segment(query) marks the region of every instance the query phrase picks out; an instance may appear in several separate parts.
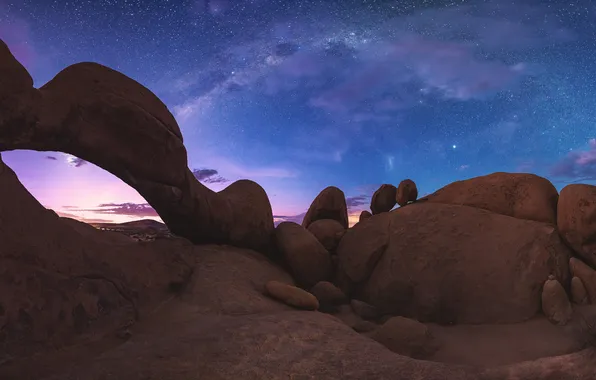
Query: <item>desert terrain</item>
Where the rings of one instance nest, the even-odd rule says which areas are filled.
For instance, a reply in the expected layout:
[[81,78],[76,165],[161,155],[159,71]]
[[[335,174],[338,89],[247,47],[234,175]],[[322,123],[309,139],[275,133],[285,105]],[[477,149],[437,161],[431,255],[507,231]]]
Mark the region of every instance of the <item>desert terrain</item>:
[[327,186],[313,201],[301,224],[286,221],[275,226],[268,196],[255,181],[238,180],[217,194],[198,182],[190,172],[181,131],[165,105],[145,87],[116,71],[96,63],[80,63],[66,68],[37,90],[29,74],[0,40],[0,151],[23,149],[66,152],[98,165],[136,189],[159,214],[165,225],[152,221],[91,225],[58,215],[37,202],[5,163],[0,165],[0,379],[58,380],[145,379],[179,380],[218,379],[503,379],[586,380],[596,378],[596,186],[570,184],[559,193],[547,179],[531,174],[498,172],[450,184],[422,198],[412,180],[383,185],[372,195],[370,208],[353,227],[348,225],[346,198],[341,188]]

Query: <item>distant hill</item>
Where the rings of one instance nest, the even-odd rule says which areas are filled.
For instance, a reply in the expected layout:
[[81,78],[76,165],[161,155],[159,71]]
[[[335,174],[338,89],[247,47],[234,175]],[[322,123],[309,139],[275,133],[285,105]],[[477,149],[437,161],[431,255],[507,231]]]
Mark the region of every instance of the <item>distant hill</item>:
[[167,226],[163,223],[150,219],[143,219],[129,222],[121,223],[92,223],[93,226],[97,228],[123,229],[138,230],[142,230],[150,228],[157,230],[164,231],[168,230]]

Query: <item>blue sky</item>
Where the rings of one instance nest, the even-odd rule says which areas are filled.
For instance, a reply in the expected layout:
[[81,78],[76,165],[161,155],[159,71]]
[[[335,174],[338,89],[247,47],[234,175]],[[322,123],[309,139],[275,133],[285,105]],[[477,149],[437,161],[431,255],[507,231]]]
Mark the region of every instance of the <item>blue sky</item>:
[[[550,179],[559,188],[573,181],[592,183],[596,178],[596,106],[596,61],[595,4],[587,0],[573,3],[552,1],[283,1],[267,0],[123,1],[0,1],[0,36],[41,86],[67,65],[91,60],[119,70],[148,87],[164,101],[179,122],[189,154],[189,165],[204,184],[218,191],[240,177],[255,180],[266,189],[276,215],[289,217],[303,213],[320,190],[332,184],[345,191],[353,215],[368,206],[370,194],[381,184],[413,178],[423,195],[454,181],[497,171],[537,173]],[[123,220],[156,216],[136,192],[103,170],[65,154],[22,151],[2,154],[26,186],[44,205],[84,220]]]

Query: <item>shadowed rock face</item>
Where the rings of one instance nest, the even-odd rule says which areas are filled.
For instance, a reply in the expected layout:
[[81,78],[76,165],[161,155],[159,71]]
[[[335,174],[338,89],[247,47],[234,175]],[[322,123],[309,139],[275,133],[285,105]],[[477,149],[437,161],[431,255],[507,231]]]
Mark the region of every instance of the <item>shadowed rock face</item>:
[[80,63],[68,67],[40,89],[33,88],[33,81],[26,70],[14,57],[4,43],[0,40],[0,151],[27,149],[42,151],[59,151],[71,154],[93,163],[113,174],[137,190],[158,213],[172,232],[196,243],[225,243],[268,252],[274,227],[270,203],[264,190],[256,183],[246,180],[236,182],[219,193],[215,193],[196,180],[187,166],[187,156],[180,130],[174,118],[163,103],[149,90],[121,73],[95,63]]

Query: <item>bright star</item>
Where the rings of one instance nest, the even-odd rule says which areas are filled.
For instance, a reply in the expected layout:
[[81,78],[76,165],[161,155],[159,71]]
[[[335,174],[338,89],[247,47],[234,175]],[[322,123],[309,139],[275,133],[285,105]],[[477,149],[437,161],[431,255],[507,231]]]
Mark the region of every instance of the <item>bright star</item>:
[[452,148],[455,149],[458,147],[454,144],[453,146],[452,144]]

